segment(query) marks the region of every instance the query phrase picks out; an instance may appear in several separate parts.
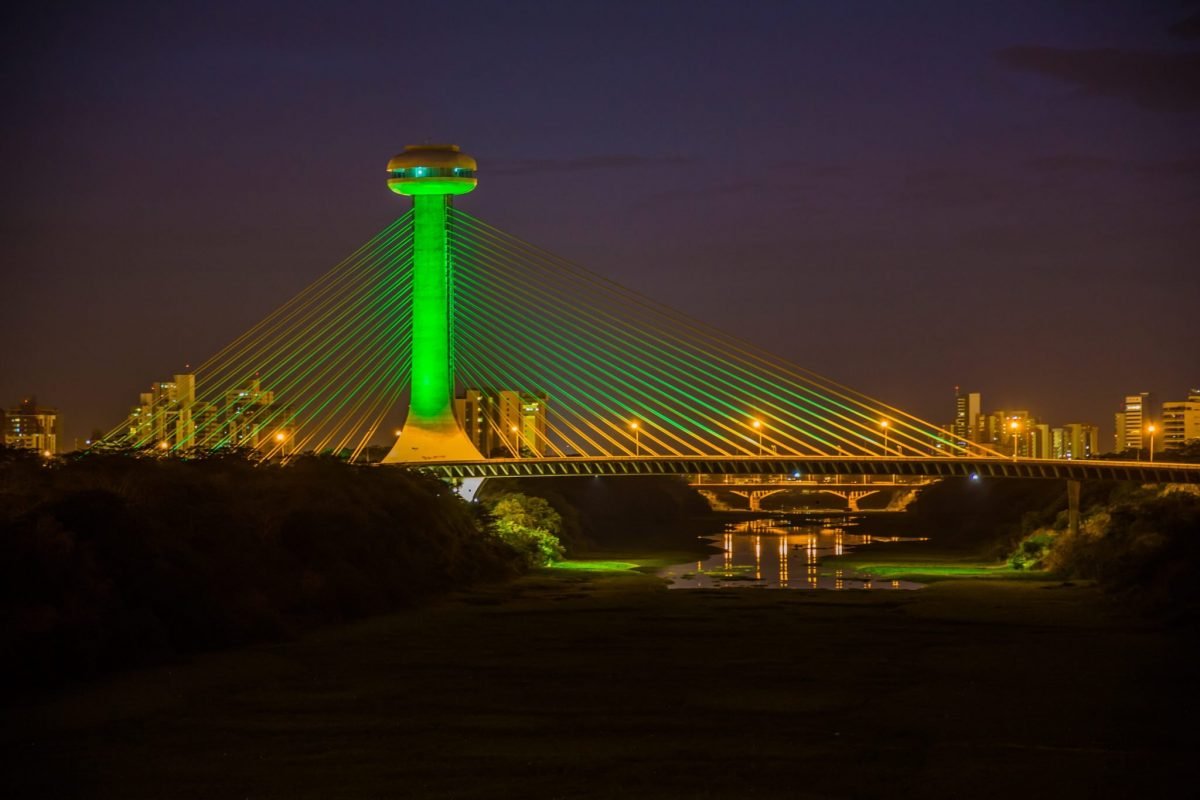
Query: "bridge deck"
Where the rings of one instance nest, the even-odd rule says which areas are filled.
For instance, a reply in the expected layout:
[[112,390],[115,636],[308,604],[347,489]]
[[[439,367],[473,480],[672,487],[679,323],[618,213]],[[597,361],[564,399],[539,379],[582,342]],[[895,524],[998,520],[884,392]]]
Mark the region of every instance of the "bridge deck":
[[407,465],[412,468],[454,478],[632,475],[758,474],[849,475],[1058,479],[1083,480],[1111,480],[1150,483],[1183,483],[1200,484],[1200,464],[1149,462],[974,458],[766,456],[749,457],[639,456],[641,457],[496,459],[467,462],[463,461],[425,462]]
[[817,490],[908,489],[921,489],[937,481],[937,478],[923,478],[910,482],[870,480],[865,482],[861,479],[850,481],[832,477],[827,481],[791,480],[738,480],[735,475],[731,481],[704,481],[688,480],[689,485],[696,489],[713,490],[727,489],[736,490],[797,490],[810,491]]

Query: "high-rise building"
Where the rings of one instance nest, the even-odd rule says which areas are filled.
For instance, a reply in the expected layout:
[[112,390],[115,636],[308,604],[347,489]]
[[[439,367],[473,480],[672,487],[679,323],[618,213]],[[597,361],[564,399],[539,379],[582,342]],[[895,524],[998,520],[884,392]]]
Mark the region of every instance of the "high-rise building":
[[1027,434],[1027,450],[1030,457],[1048,460],[1051,456],[1051,430],[1048,424],[1035,422],[1029,426]]
[[1098,454],[1099,430],[1097,426],[1086,423],[1069,423],[1062,427],[1056,427],[1051,430],[1051,458],[1064,459],[1089,459]]
[[197,417],[202,416],[204,408],[195,402],[195,377],[192,373],[175,374],[172,381],[158,381],[152,384],[150,391],[139,393],[139,404],[131,410],[127,432],[127,440],[131,445],[170,448],[180,446],[191,446],[195,437]]
[[1161,420],[1161,437],[1162,449],[1175,449],[1194,441],[1200,441],[1200,389],[1191,389],[1187,400],[1163,402]]
[[1067,436],[1066,429],[1062,427],[1055,427],[1051,429],[1051,457],[1055,459],[1064,459],[1068,458],[1069,446],[1067,442]]
[[223,417],[222,436],[226,445],[262,449],[278,448],[283,453],[286,449],[283,445],[294,439],[295,434],[290,429],[292,415],[277,402],[273,390],[263,390],[260,379],[256,376],[244,386],[226,392],[221,412]]
[[489,457],[540,456],[546,454],[546,422],[548,397],[544,394],[482,388],[469,388],[455,400],[455,413],[464,432],[479,451]]
[[975,441],[977,430],[978,421],[981,411],[981,394],[977,392],[962,394],[956,385],[955,390],[955,414],[953,426],[953,434],[957,443],[961,446],[965,446],[968,442]]
[[31,396],[22,400],[18,405],[1,414],[3,420],[2,441],[6,446],[18,449],[34,450],[42,454],[52,455],[58,452],[58,438],[61,422],[56,409],[38,406],[36,398]]
[[1144,445],[1143,439],[1146,434],[1146,425],[1149,421],[1150,403],[1150,392],[1143,392],[1138,394],[1125,396],[1121,410],[1116,413],[1114,420],[1116,429],[1115,438],[1115,452],[1121,452],[1128,450],[1140,450]]
[[546,394],[520,393],[519,398],[519,411],[522,440],[530,455],[534,457],[541,457],[546,455],[546,423],[548,398]]
[[172,381],[155,381],[150,391],[139,394],[139,405],[131,410],[126,430],[125,445],[142,448],[153,447],[169,450],[192,448],[248,447],[288,454],[296,439],[292,414],[289,409],[277,403],[273,392],[262,388],[260,380],[256,377],[243,386],[226,392],[221,401],[210,403],[196,400],[196,381],[193,373],[175,374]]
[[1001,410],[980,416],[976,428],[976,442],[989,445],[996,450],[1007,455],[1016,455],[1022,457],[1049,457],[1050,449],[1050,432],[1048,426],[1038,424],[1038,420],[1026,410]]

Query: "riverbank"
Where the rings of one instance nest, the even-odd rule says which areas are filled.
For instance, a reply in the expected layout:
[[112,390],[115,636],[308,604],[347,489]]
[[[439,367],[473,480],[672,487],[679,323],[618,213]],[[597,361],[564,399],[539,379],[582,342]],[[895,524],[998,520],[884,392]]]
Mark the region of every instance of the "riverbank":
[[823,572],[840,570],[845,577],[866,576],[879,580],[902,580],[928,584],[949,580],[1000,580],[1004,581],[1054,583],[1057,577],[1041,570],[1016,570],[1006,561],[999,561],[989,556],[986,550],[951,547],[942,542],[924,541],[907,541],[893,542],[881,541],[843,555],[826,558],[822,561]]
[[[670,591],[645,571],[577,568],[541,570],[511,583],[458,592],[436,605],[310,634],[296,641],[195,657],[170,667],[139,671],[45,698],[7,715],[2,734],[8,797],[552,797],[591,798],[862,797],[1161,796],[1190,786],[1195,734],[1180,735],[1197,706],[1186,647],[1196,644],[1191,630],[1167,629],[1124,614],[1088,586],[1034,581],[946,580],[917,592]],[[654,570],[632,552],[610,558]]]

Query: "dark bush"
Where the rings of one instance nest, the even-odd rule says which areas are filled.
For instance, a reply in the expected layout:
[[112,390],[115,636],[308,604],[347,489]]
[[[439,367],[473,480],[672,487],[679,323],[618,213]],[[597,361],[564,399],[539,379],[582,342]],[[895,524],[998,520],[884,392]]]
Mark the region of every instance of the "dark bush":
[[518,555],[485,530],[478,515],[440,480],[395,468],[355,467],[327,458],[301,458],[287,466],[256,464],[239,455],[189,460],[100,455],[53,464],[0,452],[0,642],[18,683],[46,683],[182,653],[280,637],[313,625],[396,609],[425,596],[474,581],[510,575],[521,567]]
[[[705,499],[682,479],[668,476],[624,476],[620,477],[567,477],[497,480],[485,483],[483,501],[507,492],[517,492],[546,499],[562,517],[563,525],[560,537],[569,553],[598,548],[641,548],[690,547],[696,545],[697,519],[710,516],[712,511]],[[713,522],[713,531],[719,530],[723,522]]]
[[1152,612],[1178,619],[1195,619],[1200,612],[1200,496],[1190,491],[1140,487],[1131,491],[1124,491],[1106,508],[1097,508],[1083,521],[1077,534],[1060,534],[1050,555],[1049,566],[1066,576],[1097,580],[1104,589]]

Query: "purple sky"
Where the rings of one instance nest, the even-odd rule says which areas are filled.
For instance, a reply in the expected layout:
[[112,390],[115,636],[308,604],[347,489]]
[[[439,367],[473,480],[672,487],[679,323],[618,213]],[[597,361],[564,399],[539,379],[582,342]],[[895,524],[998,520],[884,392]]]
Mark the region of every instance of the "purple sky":
[[0,404],[33,393],[65,414],[67,441],[116,424],[151,381],[200,361],[334,264],[407,207],[384,186],[383,165],[408,142],[453,141],[480,160],[480,186],[459,208],[837,380],[937,422],[950,420],[954,385],[984,392],[984,408],[1026,407],[1048,422],[1097,421],[1109,433],[1122,394],[1146,389],[1172,400],[1200,383],[1200,17],[1196,3],[1009,0],[1002,2],[657,2],[317,3],[211,2],[193,4],[108,2],[33,11],[5,26],[3,143],[6,171],[0,257],[4,270]]

